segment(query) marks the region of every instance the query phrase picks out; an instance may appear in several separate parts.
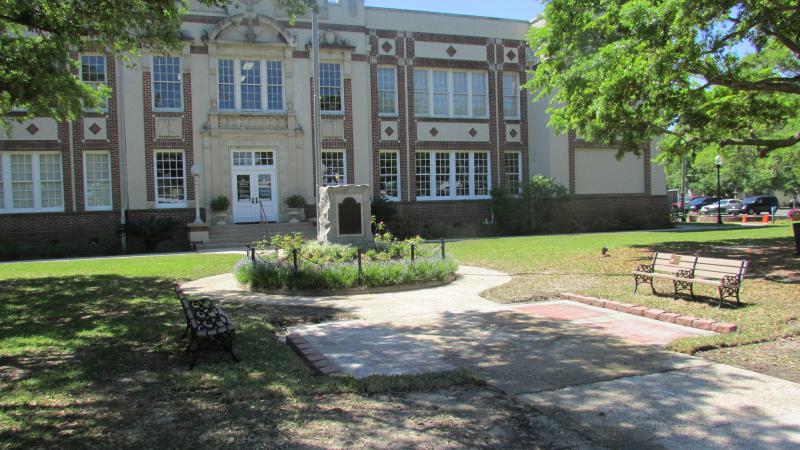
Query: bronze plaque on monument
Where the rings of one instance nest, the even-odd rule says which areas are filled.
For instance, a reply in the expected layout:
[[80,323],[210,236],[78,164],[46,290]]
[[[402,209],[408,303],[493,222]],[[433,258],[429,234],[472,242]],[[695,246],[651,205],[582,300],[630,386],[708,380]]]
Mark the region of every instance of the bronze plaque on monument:
[[362,234],[361,204],[357,202],[354,198],[348,197],[343,202],[338,204],[338,212],[339,234],[344,235],[358,235]]

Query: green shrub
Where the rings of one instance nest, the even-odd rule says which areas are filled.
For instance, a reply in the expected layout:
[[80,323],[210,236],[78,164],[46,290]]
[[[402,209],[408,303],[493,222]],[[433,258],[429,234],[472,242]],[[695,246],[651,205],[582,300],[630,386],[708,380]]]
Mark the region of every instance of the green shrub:
[[569,198],[567,189],[556,182],[554,178],[536,174],[529,182],[522,185],[522,190],[520,194],[511,193],[501,187],[492,189],[491,194],[492,198],[490,203],[494,216],[495,227],[498,233],[505,234],[520,234],[545,231],[552,228],[556,209],[558,205]]
[[146,221],[128,221],[120,227],[120,233],[125,233],[127,236],[137,238],[141,240],[146,251],[150,252],[155,250],[160,242],[171,238],[173,233],[177,227],[178,223],[171,219],[156,219],[153,215]]
[[301,246],[301,253],[303,257],[318,263],[328,263],[351,262],[357,258],[357,248],[350,246],[338,244],[324,244],[314,241],[308,241]]
[[295,232],[297,233],[277,234],[268,239],[261,240],[254,243],[256,248],[261,251],[268,250],[283,250],[286,254],[290,253],[295,249],[301,249],[305,243],[307,241],[301,232]]
[[213,212],[223,212],[228,210],[230,203],[228,198],[224,195],[220,195],[220,196],[213,198],[210,203],[210,207]]
[[306,204],[305,200],[303,196],[299,194],[295,194],[288,197],[284,201],[288,208],[303,208]]

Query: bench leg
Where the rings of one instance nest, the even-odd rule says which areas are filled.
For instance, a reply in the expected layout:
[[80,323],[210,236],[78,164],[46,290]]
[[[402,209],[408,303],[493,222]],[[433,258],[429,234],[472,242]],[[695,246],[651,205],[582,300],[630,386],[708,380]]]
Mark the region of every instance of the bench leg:
[[638,287],[640,284],[649,283],[652,291],[655,296],[656,292],[653,285],[653,277],[648,276],[644,275],[634,275],[635,286],[633,291],[633,295],[637,293]]
[[196,349],[189,367],[189,370],[192,370],[195,366],[199,357],[202,348],[201,339],[197,339],[196,343],[197,341]]
[[222,339],[224,349],[230,354],[232,358],[235,362],[239,362],[238,358],[235,354],[233,350],[233,341],[236,333],[232,331],[229,336]]

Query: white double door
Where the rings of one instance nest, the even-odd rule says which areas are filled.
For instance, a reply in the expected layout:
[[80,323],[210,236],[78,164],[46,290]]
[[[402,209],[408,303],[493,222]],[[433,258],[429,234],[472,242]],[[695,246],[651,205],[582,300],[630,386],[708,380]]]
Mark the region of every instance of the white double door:
[[273,150],[237,150],[231,151],[233,214],[235,223],[274,222],[278,220],[277,170],[275,164],[275,155]]

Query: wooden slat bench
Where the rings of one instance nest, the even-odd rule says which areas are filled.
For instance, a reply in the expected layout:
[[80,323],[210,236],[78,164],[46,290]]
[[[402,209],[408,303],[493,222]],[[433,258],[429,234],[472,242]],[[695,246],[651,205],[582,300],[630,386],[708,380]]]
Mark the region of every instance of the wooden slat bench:
[[672,280],[675,299],[679,292],[688,290],[692,298],[695,297],[693,287],[694,283],[716,286],[718,291],[720,300],[718,306],[721,306],[725,297],[735,297],[738,306],[740,302],[740,291],[742,282],[749,265],[749,261],[703,257],[656,252],[653,257],[651,264],[641,265],[637,267],[633,273],[635,284],[634,295],[637,291],[639,285],[645,283],[650,284],[652,292],[657,294],[653,284],[653,278]]
[[206,298],[198,299],[189,299],[178,284],[174,285],[176,295],[180,301],[186,320],[186,328],[183,334],[182,338],[191,337],[185,351],[188,351],[195,347],[193,359],[190,365],[190,370],[195,366],[201,350],[209,344],[214,344],[218,345],[231,355],[234,361],[239,361],[233,350],[233,340],[235,336],[235,325],[224,311],[213,304],[211,300]]

